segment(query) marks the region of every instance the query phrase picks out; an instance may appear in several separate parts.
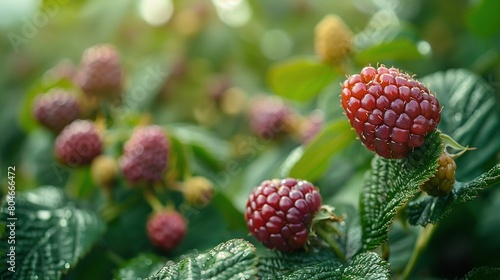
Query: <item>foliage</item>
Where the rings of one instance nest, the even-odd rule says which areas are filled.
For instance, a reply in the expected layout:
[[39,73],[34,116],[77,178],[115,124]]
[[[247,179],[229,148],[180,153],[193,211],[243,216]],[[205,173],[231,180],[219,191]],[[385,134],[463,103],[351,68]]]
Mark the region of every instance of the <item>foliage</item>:
[[[399,1],[389,4],[378,1],[198,1],[86,1],[26,1],[21,5],[8,0],[0,4],[1,59],[0,95],[0,188],[2,195],[0,242],[2,279],[273,279],[406,279],[411,278],[500,279],[499,269],[490,266],[500,262],[499,214],[500,150],[500,64],[499,1],[486,0],[450,5],[441,1]],[[360,144],[340,108],[340,83],[367,65],[394,66],[414,75],[436,95],[442,108],[438,130],[428,135],[424,144],[403,160],[388,160],[373,154]],[[79,98],[83,108],[82,118],[93,120],[101,130],[105,148],[102,153],[119,163],[125,143],[138,126],[157,124],[165,131],[170,144],[168,167],[161,182],[135,185],[128,183],[119,169],[110,185],[97,185],[91,166],[73,167],[62,165],[53,152],[57,135],[43,128],[32,115],[34,99],[55,87],[66,89]],[[334,220],[322,211],[305,249],[290,253],[267,250],[249,235],[243,214],[248,193],[265,179],[292,177],[311,181],[320,189],[325,207],[333,208]],[[98,43],[112,43],[119,52],[124,72],[121,97],[110,100],[91,100],[77,85],[74,74],[84,50]],[[354,33],[352,53],[334,65],[320,61],[315,53],[315,26],[326,14],[336,13]],[[455,186],[449,195],[431,198],[418,188],[434,174],[443,145],[442,133],[472,149],[455,159],[457,165]],[[149,242],[145,225],[152,212],[162,207],[179,211],[188,223],[185,239],[170,252],[159,251]],[[289,114],[284,122],[273,127],[271,138],[260,138],[251,130],[253,102],[259,97],[275,94]],[[184,180],[198,175],[211,180],[213,192],[203,194],[206,203],[193,204],[186,201]],[[10,234],[9,217],[15,217],[15,273],[9,271]],[[156,2],[166,6],[146,6]],[[7,169],[15,166],[14,176]],[[464,239],[475,246],[465,246]],[[10,207],[14,198],[15,212]]]

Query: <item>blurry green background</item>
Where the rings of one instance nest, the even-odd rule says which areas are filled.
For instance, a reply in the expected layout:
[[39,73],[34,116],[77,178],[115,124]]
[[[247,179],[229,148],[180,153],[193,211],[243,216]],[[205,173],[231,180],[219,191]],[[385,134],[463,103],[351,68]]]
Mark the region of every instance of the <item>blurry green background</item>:
[[[249,96],[270,92],[267,81],[268,68],[277,62],[296,56],[314,56],[314,26],[328,13],[338,14],[356,34],[355,45],[358,50],[401,39],[410,41],[416,52],[393,49],[376,51],[366,58],[358,57],[358,62],[393,65],[422,77],[433,72],[455,68],[465,68],[482,76],[495,91],[498,109],[500,90],[500,2],[495,0],[393,0],[389,1],[373,0],[334,1],[330,0],[260,0],[252,1],[230,0],[142,0],[77,1],[1,0],[0,5],[0,165],[3,175],[7,165],[18,165],[18,190],[41,184],[57,184],[58,180],[46,177],[43,165],[52,160],[47,149],[53,139],[39,129],[26,130],[20,120],[28,93],[52,74],[48,71],[63,60],[77,66],[84,49],[99,43],[112,43],[119,49],[126,76],[126,97],[152,71],[169,74],[140,102],[125,103],[134,111],[151,112],[156,123],[186,122],[203,126],[226,141],[233,141],[245,123],[241,116],[213,120],[203,114],[211,87],[220,77]],[[498,266],[500,259],[500,192],[492,190],[485,193],[481,198],[458,209],[443,222],[420,264],[419,275],[431,275],[439,277],[454,277],[465,273],[475,266],[487,265]],[[253,176],[253,171],[263,174],[263,166],[278,164],[294,146],[290,144],[282,147],[270,146],[250,164],[235,184],[248,185],[248,177],[258,182],[261,176]],[[338,99],[340,77],[315,100],[304,104],[292,104],[305,115],[315,108],[323,109],[328,121],[340,115]],[[357,185],[368,164],[352,164],[339,178],[324,176],[323,182],[339,181]],[[357,203],[357,192],[343,192],[341,199]],[[366,163],[370,153],[362,154],[360,161]],[[411,247],[403,246],[401,252],[409,254]],[[123,250],[122,257],[132,257],[132,253]],[[229,236],[218,236],[219,241],[228,240]],[[362,170],[352,170],[352,166],[363,166]],[[326,192],[335,197],[336,189]],[[191,244],[189,248],[207,249]],[[402,269],[399,265],[395,263],[392,269]],[[6,178],[2,175],[0,179],[3,186]],[[392,236],[397,242],[397,231]]]

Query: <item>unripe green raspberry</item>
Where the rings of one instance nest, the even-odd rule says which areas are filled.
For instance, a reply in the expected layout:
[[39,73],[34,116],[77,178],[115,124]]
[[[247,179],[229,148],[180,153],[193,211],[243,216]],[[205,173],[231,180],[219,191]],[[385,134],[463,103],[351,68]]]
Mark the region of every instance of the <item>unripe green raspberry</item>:
[[353,34],[341,18],[335,15],[327,15],[318,23],[315,29],[315,49],[317,54],[321,59],[323,61],[332,64],[337,64],[345,57],[350,55],[353,50]]

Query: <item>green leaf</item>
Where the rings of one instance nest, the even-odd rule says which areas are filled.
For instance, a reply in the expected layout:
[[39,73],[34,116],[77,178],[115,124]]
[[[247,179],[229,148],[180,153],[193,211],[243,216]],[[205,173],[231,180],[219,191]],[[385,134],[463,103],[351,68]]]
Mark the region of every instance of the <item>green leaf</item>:
[[198,126],[182,123],[178,123],[174,124],[170,124],[166,126],[167,132],[174,136],[183,144],[189,146],[193,149],[193,153],[205,162],[212,166],[220,165],[228,159],[230,154],[229,143],[211,132]]
[[275,94],[292,100],[301,101],[306,101],[313,97],[317,94],[333,80],[339,73],[335,72],[329,65],[321,63],[315,60],[311,59],[300,58],[282,62],[272,67],[268,74],[268,81],[271,88]]
[[430,223],[436,223],[450,213],[454,207],[462,203],[475,199],[483,188],[500,183],[500,164],[498,164],[487,172],[471,181],[465,183],[461,182],[455,182],[454,188],[452,190],[447,196],[435,197],[428,196],[420,200],[410,202],[408,207],[409,213],[409,222],[413,225],[419,225],[424,226]]
[[480,268],[475,268],[464,276],[462,279],[465,280],[495,280],[500,279],[500,268],[484,267],[478,267]]
[[376,156],[372,162],[372,170],[368,175],[360,197],[360,211],[363,235],[362,234],[363,250],[371,250],[376,248],[387,240],[389,227],[392,223],[398,209],[418,192],[420,185],[435,173],[438,159],[442,151],[442,142],[439,135],[439,131],[435,131],[426,137],[425,143],[420,147],[415,149],[407,158],[400,160],[391,160]]
[[166,262],[166,260],[156,255],[148,253],[149,254],[142,254],[124,263],[117,272],[116,279],[123,280],[132,280],[143,279],[162,268]]
[[238,240],[234,239],[226,242],[219,245],[207,252],[194,256],[189,256],[174,264],[168,264],[146,279],[148,279],[225,279],[248,279],[255,278],[257,271],[256,265],[257,259],[254,246],[243,240]]
[[410,40],[406,39],[398,39],[388,42],[384,42],[378,45],[372,46],[358,52],[355,58],[358,64],[362,65],[366,65],[370,63],[374,64],[388,60],[416,60],[421,58],[422,56],[418,50],[414,42]]
[[493,35],[500,30],[500,17],[498,17],[498,12],[500,9],[500,2],[496,0],[480,0],[475,6],[471,8],[467,16],[467,20],[468,26],[472,31],[481,36],[485,37]]
[[15,244],[9,245],[7,239],[10,231],[3,234],[0,247],[2,252],[10,252],[10,246],[15,246],[15,274],[5,269],[0,275],[1,279],[60,279],[61,275],[75,265],[80,258],[91,248],[104,231],[105,224],[96,213],[89,209],[79,207],[76,202],[68,199],[59,188],[46,186],[24,193],[18,193],[15,198],[15,221],[8,220],[11,216],[6,202],[3,206],[0,215],[0,219],[8,224],[15,222]]
[[[293,157],[286,160],[296,161],[290,169],[288,176],[299,178],[306,180],[313,181],[317,180],[324,172],[328,166],[328,162],[333,155],[341,151],[354,142],[356,136],[347,120],[341,120],[330,123],[311,143],[305,147],[302,156],[297,161],[296,154],[292,154]],[[284,166],[287,166],[286,161]]]
[[282,278],[307,267],[313,267],[317,266],[338,268],[342,266],[342,263],[332,251],[319,247],[311,247],[308,252],[300,251],[289,253],[284,253],[277,251],[273,251],[265,249],[265,251],[259,254],[258,273],[259,279],[276,279]]
[[275,253],[275,257],[268,257],[260,258],[259,265],[259,279],[284,279],[288,280],[295,279],[297,280],[302,279],[390,279],[389,264],[377,254],[373,252],[368,252],[357,255],[347,264],[341,262],[332,255],[324,252],[319,253],[314,251],[309,253],[301,253],[287,254]]
[[464,146],[476,147],[476,150],[470,151],[456,159],[457,169],[456,176],[458,181],[468,181],[487,171],[493,165],[488,162],[496,162],[495,156],[500,150],[500,141],[492,141],[492,139],[500,139],[500,112],[495,109],[495,91],[478,75],[463,69],[457,69],[432,74],[421,79],[437,97],[442,107],[441,120],[438,128],[455,139],[459,143]]

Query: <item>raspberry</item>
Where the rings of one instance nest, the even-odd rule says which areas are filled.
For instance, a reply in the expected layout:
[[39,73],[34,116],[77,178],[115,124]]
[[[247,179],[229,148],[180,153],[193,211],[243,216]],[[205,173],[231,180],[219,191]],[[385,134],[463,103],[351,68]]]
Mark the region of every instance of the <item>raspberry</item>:
[[116,176],[118,172],[118,165],[116,161],[113,157],[102,155],[100,155],[93,160],[91,166],[91,171],[93,179],[95,183],[101,186],[106,186],[104,187],[110,186],[112,182],[116,179]]
[[318,24],[315,29],[315,49],[322,61],[333,64],[337,64],[345,57],[351,54],[353,50],[353,33],[345,24],[341,18],[335,15],[326,15]]
[[420,189],[425,192],[432,196],[442,196],[448,194],[452,189],[454,185],[455,180],[455,176],[456,164],[453,158],[445,152],[443,151],[439,158],[438,163],[438,168],[435,174],[426,182],[420,186]]
[[33,115],[41,124],[55,132],[59,132],[67,125],[78,119],[80,112],[80,106],[76,97],[63,89],[53,89],[47,93],[37,96],[33,104]]
[[383,65],[377,69],[370,66],[362,69],[361,73],[349,77],[342,85],[341,104],[351,124],[356,131],[363,144],[368,148],[384,158],[400,159],[406,157],[412,149],[422,145],[427,134],[435,130],[440,120],[440,106],[438,101],[423,84],[395,68],[387,68]]
[[147,223],[147,233],[151,243],[161,250],[168,251],[174,248],[181,242],[185,235],[186,231],[186,223],[184,219],[181,214],[175,211],[164,211],[155,213],[150,217]]
[[250,117],[250,126],[252,131],[262,138],[267,139],[271,139],[281,133],[286,129],[292,114],[291,109],[280,99],[273,97],[262,97],[255,100],[251,106]]
[[76,82],[87,95],[101,97],[117,97],[121,90],[122,76],[122,69],[120,59],[117,50],[111,45],[105,44],[91,47],[85,50],[81,62],[80,69],[76,76]]
[[300,132],[301,136],[301,140],[303,144],[308,144],[321,130],[323,126],[324,122],[324,117],[322,112],[320,111],[314,111],[308,118],[301,126]]
[[266,180],[253,190],[248,199],[246,205],[245,218],[249,230],[255,238],[267,247],[271,249],[277,249],[281,251],[288,252],[302,248],[306,242],[309,234],[309,230],[314,216],[319,210],[321,206],[322,199],[316,188],[310,182],[288,178],[281,180]]
[[153,182],[161,181],[162,178],[167,166],[167,162],[169,151],[169,143],[163,130],[158,126],[155,125],[142,128],[134,132],[130,139],[127,142],[124,147],[124,153],[120,161],[121,170],[128,182],[135,183],[140,181]]
[[85,120],[76,120],[63,129],[56,139],[55,146],[57,157],[64,163],[70,166],[78,166],[90,163],[94,158],[101,154],[102,146],[102,141],[101,136],[95,125],[91,121]]
[[183,187],[182,191],[187,202],[193,205],[198,206],[204,206],[208,204],[212,198],[214,190],[211,182],[204,177],[198,176],[196,177],[192,177],[186,180]]

